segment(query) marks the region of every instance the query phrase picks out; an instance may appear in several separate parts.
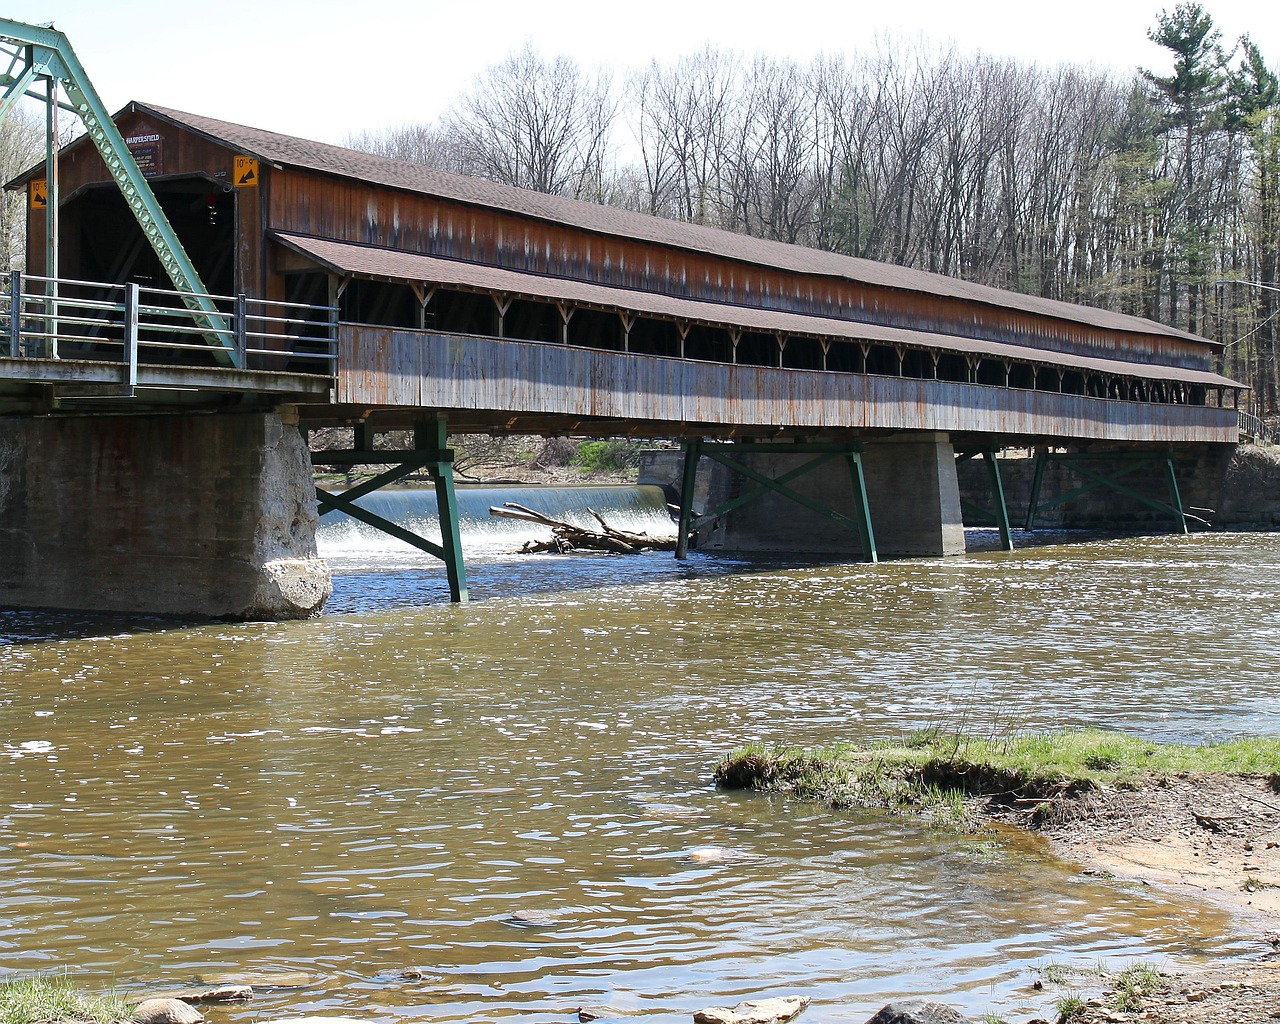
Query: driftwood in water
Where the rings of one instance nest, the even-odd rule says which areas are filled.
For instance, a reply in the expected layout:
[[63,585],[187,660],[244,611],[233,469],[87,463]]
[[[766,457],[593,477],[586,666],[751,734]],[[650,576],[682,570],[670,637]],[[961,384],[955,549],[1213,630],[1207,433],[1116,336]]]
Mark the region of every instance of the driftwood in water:
[[545,541],[528,541],[520,548],[521,553],[561,552],[583,549],[623,554],[631,554],[654,550],[675,550],[676,537],[656,537],[614,529],[592,508],[587,510],[601,526],[599,531],[556,520],[517,503],[507,502],[501,507],[491,506],[489,510],[491,516],[503,517],[538,523],[552,529],[552,539]]

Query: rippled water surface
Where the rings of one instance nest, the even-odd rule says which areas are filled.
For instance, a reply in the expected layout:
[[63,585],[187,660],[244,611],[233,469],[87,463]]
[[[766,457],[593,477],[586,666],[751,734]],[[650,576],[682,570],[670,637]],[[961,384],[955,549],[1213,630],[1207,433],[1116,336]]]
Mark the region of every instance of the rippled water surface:
[[413,554],[330,536],[328,553],[339,572],[331,615],[306,623],[178,627],[9,613],[0,617],[4,682],[0,706],[0,974],[67,967],[135,991],[223,975],[305,972],[303,988],[264,988],[253,1004],[211,1010],[216,1020],[246,1020],[281,1011],[345,1013],[384,1020],[568,1019],[580,1004],[604,1004],[685,1021],[696,1007],[770,992],[813,995],[808,1021],[858,1020],[895,994],[937,994],[975,1013],[1046,1008],[1028,989],[1027,967],[1050,960],[1231,955],[1247,947],[1224,915],[1131,885],[1086,878],[1023,836],[958,840],[901,820],[712,789],[708,777],[722,753],[751,739],[808,743],[890,736],[927,725],[998,731],[1093,723],[1163,739],[1196,741],[1245,733],[1280,735],[1280,537],[1215,535],[1100,541],[876,565],[765,566],[703,556],[514,558],[469,534],[473,604],[449,607],[442,573]]

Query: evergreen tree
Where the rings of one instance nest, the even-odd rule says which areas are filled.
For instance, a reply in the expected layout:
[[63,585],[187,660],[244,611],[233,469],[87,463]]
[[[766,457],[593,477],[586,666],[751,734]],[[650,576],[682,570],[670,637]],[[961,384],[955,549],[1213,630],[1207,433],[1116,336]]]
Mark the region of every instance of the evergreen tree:
[[[1207,223],[1213,211],[1206,208],[1205,170],[1212,131],[1221,124],[1227,77],[1224,69],[1227,59],[1220,46],[1220,33],[1199,3],[1184,2],[1157,17],[1157,26],[1147,33],[1150,39],[1173,54],[1173,74],[1163,77],[1144,69],[1143,74],[1164,107],[1163,132],[1180,134],[1181,188],[1177,194],[1178,202],[1175,260],[1185,268],[1184,286],[1187,300],[1187,328],[1194,333],[1200,328],[1198,293],[1203,286],[1203,265],[1207,256],[1208,238]],[[1175,283],[1170,288],[1170,319],[1176,322],[1179,289]]]

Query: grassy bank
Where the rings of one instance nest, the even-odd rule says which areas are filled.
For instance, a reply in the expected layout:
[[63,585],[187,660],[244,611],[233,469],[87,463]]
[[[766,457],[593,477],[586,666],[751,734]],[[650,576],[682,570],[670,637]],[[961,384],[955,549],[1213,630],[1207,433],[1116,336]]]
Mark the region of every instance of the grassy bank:
[[928,730],[913,734],[901,742],[862,746],[844,744],[812,749],[751,745],[733,752],[716,768],[715,781],[722,787],[777,791],[828,802],[837,807],[869,807],[920,813],[944,825],[963,826],[973,823],[967,798],[982,797],[1023,810],[1032,824],[1052,813],[1054,801],[1104,787],[1137,788],[1167,778],[1207,773],[1280,776],[1280,741],[1251,738],[1200,746],[1157,743],[1114,732],[1086,729],[991,739]]
[[105,1024],[128,1019],[132,1006],[112,993],[102,996],[90,996],[76,989],[68,977],[61,975],[40,975],[0,981],[0,1024],[44,1024],[48,1022],[85,1022],[89,1024]]

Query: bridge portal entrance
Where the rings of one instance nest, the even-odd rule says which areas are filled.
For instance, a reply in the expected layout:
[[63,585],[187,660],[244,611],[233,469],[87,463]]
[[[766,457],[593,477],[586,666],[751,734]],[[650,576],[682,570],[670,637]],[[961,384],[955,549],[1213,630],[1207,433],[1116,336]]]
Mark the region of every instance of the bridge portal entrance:
[[[145,287],[170,288],[169,278],[128,204],[112,182],[89,184],[65,202],[61,210],[60,237],[62,277],[113,284],[136,283]],[[214,294],[234,294],[243,290],[239,285],[235,256],[236,195],[228,186],[205,175],[191,174],[150,182],[152,190],[209,291]]]

